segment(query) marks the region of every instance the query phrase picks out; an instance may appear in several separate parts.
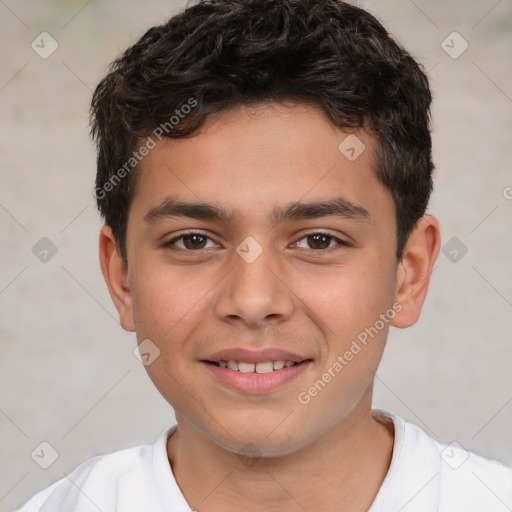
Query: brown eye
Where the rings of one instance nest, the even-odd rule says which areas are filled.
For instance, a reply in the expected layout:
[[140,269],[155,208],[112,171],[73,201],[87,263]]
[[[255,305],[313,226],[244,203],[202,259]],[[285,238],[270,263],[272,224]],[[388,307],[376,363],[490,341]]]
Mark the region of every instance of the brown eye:
[[200,249],[204,248],[207,238],[201,235],[193,234],[194,235],[189,235],[183,236],[183,241],[186,248],[191,250],[196,249]]
[[175,247],[179,249],[190,251],[200,250],[205,248],[210,238],[200,233],[189,233],[174,238],[165,244],[166,247]]
[[329,247],[332,237],[322,234],[314,234],[307,237],[310,248],[315,249],[325,249]]
[[[297,247],[304,248],[314,250],[318,250],[322,251],[333,247],[336,245],[347,245],[344,241],[327,233],[312,233],[305,236],[300,239],[297,243]],[[300,245],[302,240],[306,240],[306,247]],[[330,244],[334,241],[337,243],[333,245]]]

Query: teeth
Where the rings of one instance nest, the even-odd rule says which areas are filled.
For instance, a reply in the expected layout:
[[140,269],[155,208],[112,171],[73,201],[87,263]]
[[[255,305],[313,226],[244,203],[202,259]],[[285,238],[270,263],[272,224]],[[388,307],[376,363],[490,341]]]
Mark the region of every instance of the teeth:
[[295,365],[295,362],[291,361],[275,360],[277,361],[270,361],[255,363],[232,361],[219,361],[218,363],[220,368],[227,368],[234,371],[238,371],[242,373],[269,373],[276,370],[280,370],[286,367],[290,367]]
[[256,369],[256,373],[268,373],[273,371],[273,363],[271,362],[259,362],[258,364],[257,362],[255,369]]
[[237,371],[239,370],[239,366],[238,362],[234,361],[228,361],[227,363],[227,367],[232,370]]
[[254,372],[255,368],[255,364],[253,363],[249,363],[239,362],[238,365],[238,370],[242,373],[250,373]]

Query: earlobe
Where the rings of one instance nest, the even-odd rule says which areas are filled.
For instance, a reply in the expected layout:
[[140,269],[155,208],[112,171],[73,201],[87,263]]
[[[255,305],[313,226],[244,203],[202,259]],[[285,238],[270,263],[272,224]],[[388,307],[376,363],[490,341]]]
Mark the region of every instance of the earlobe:
[[402,258],[397,269],[397,286],[395,300],[403,307],[390,324],[400,328],[410,327],[418,320],[427,292],[433,267],[439,252],[440,244],[440,235],[439,224],[436,218],[430,215],[426,215],[419,220],[409,238],[404,249]]
[[109,226],[104,225],[100,230],[99,239],[99,254],[101,270],[105,280],[111,297],[119,314],[121,326],[126,330],[133,332],[135,329],[133,318],[133,304],[131,292],[128,282],[128,272],[117,249],[115,239]]

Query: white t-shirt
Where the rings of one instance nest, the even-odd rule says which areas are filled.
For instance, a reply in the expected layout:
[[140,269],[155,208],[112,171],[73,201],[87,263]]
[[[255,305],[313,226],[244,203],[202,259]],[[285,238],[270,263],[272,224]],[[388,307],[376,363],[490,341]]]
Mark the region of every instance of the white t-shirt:
[[[373,410],[374,418],[390,419],[394,422],[395,436],[391,465],[369,512],[507,512],[512,510],[512,469],[464,450],[460,445],[441,443],[428,436],[423,430],[395,415],[379,410]],[[70,474],[32,497],[18,512],[142,512],[191,512],[191,507],[187,503],[174,477],[167,455],[167,438],[177,429],[175,425],[162,433],[154,445],[143,445],[92,458],[79,466]]]

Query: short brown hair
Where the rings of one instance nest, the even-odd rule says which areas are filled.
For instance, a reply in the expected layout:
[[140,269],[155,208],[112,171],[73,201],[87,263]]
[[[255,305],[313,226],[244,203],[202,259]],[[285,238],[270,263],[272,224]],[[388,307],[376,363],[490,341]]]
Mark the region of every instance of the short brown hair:
[[[97,170],[95,195],[100,213],[114,233],[118,249],[126,265],[126,231],[129,207],[135,186],[138,152],[160,126],[168,127],[162,137],[185,137],[192,134],[212,115],[236,105],[286,99],[305,101],[316,104],[336,126],[347,129],[365,127],[377,141],[377,177],[391,192],[396,208],[397,239],[396,256],[400,258],[406,241],[419,218],[425,214],[432,188],[433,163],[431,157],[430,114],[431,94],[427,78],[420,65],[392,39],[383,26],[368,12],[345,2],[333,0],[207,0],[194,4],[162,25],[153,27],[111,65],[109,72],[95,89],[91,109],[92,135],[97,144]],[[183,116],[184,105],[195,105]]]

